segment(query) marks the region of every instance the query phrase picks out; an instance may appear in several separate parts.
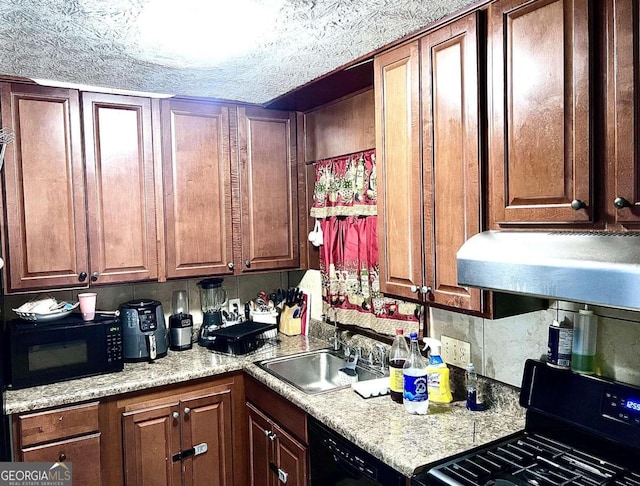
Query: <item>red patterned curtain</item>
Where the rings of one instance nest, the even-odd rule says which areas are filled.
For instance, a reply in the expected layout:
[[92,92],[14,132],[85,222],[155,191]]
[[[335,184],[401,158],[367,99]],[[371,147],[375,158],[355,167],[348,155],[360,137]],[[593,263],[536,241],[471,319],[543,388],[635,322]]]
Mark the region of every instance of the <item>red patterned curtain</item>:
[[[394,334],[396,328],[416,329],[418,305],[386,298],[380,293],[377,227],[377,185],[374,149],[367,151],[318,162],[316,166],[316,179],[314,191],[314,201],[311,216],[318,218],[323,232],[323,244],[320,249],[320,263],[325,311],[329,305],[337,309],[340,322],[353,324],[387,334]],[[405,321],[405,326],[397,321]]]

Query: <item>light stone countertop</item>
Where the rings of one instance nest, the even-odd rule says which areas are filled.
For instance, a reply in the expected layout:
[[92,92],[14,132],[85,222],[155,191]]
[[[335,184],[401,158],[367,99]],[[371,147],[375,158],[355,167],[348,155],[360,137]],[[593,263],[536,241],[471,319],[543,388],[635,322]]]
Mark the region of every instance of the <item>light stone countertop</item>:
[[279,335],[280,344],[240,357],[232,357],[211,352],[197,345],[190,351],[177,352],[169,351],[167,356],[152,363],[125,363],[125,371],[18,390],[8,390],[5,395],[5,414],[13,414],[69,404],[243,370],[346,438],[408,477],[428,464],[500,438],[524,428],[524,410],[519,406],[515,395],[484,412],[468,412],[461,401],[446,405],[430,404],[429,414],[425,416],[411,415],[387,396],[364,399],[350,389],[337,390],[317,395],[307,395],[266,372],[253,363],[259,360],[327,347],[326,341],[311,337]]

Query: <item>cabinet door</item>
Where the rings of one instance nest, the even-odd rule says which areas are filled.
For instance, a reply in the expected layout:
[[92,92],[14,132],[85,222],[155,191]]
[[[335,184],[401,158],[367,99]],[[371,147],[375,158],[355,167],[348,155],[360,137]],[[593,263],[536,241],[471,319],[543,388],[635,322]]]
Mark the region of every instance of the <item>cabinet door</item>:
[[273,447],[271,427],[271,422],[259,411],[250,404],[247,403],[249,440],[250,482],[250,486],[268,486],[272,484],[273,473],[270,467]]
[[2,126],[15,132],[15,141],[7,145],[4,166],[4,221],[5,291],[85,285],[89,281],[79,282],[79,274],[88,271],[84,184],[81,140],[79,100],[77,91],[72,90],[2,83]]
[[226,390],[212,395],[181,401],[180,405],[182,417],[182,450],[185,451],[200,444],[206,444],[207,449],[205,453],[183,459],[184,479],[184,485],[231,486],[233,481],[232,460],[231,415],[231,390]]
[[285,484],[289,486],[306,486],[308,481],[307,454],[307,449],[281,428],[274,424],[273,431],[276,437],[275,442],[274,461],[277,466],[275,474],[279,477],[275,484]]
[[69,462],[72,466],[72,480],[73,484],[97,486],[101,484],[100,457],[100,433],[93,434],[22,449],[20,461],[31,462]]
[[493,227],[538,224],[546,226],[565,223],[590,223],[594,218],[590,156],[589,35],[589,15],[588,0],[499,0],[489,6],[491,88],[490,133],[490,216]]
[[173,456],[181,451],[180,436],[180,415],[178,403],[174,403],[127,413],[123,414],[123,446],[125,474],[125,484],[132,486],[181,486],[182,482],[181,467],[181,461],[173,461]]
[[83,93],[82,98],[87,184],[87,198],[91,280],[102,283],[128,282],[154,279],[158,277],[154,172],[152,145],[151,102],[146,98],[90,93]]
[[457,285],[457,251],[468,238],[481,230],[480,209],[480,132],[478,123],[479,103],[477,14],[471,14],[428,35],[421,41],[422,73],[422,89],[431,95],[423,98],[424,174],[424,206],[426,281],[432,290],[427,297],[431,302],[481,312],[481,290],[463,287]]
[[640,63],[637,57],[640,47],[640,27],[638,2],[633,0],[617,0],[611,2],[613,26],[612,46],[609,69],[613,70],[611,77],[613,84],[612,102],[607,115],[614,118],[609,120],[609,172],[613,180],[612,199],[606,202],[607,213],[612,213],[617,224],[640,223],[640,152],[636,143],[640,136],[640,116],[637,111],[640,101],[639,87],[636,81],[640,75]]
[[233,268],[230,157],[229,108],[223,105],[175,100],[163,101],[161,109],[166,245],[166,278],[232,274]]
[[374,61],[375,105],[378,191],[378,230],[381,292],[401,297],[417,297],[411,291],[411,286],[421,286],[423,281],[422,216],[422,183],[421,178],[419,74],[419,47],[417,41],[377,56]]
[[260,270],[294,268],[299,266],[299,252],[296,150],[296,119],[293,113],[246,107],[238,107],[238,135],[240,192],[241,252],[237,257],[242,273]]

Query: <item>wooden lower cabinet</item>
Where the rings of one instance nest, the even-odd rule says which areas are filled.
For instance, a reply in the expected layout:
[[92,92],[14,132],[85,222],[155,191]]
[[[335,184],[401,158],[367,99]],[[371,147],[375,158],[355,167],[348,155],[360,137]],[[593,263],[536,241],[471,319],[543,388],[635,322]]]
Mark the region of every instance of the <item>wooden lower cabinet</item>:
[[242,371],[106,398],[101,405],[101,426],[103,433],[102,464],[103,484],[110,486],[200,486],[246,486],[248,479],[246,460],[246,414],[244,398],[244,377]]
[[251,404],[247,404],[249,424],[249,455],[251,467],[250,484],[254,486],[275,486],[281,483],[289,485],[302,486],[307,484],[307,448],[268,418]]
[[181,450],[180,433],[179,402],[123,413],[124,464],[125,468],[125,485],[182,485],[181,461],[172,461],[172,456]]
[[232,454],[233,449],[231,428],[232,404],[232,387],[227,384],[209,386],[168,397],[148,400],[144,397],[137,403],[129,405],[122,414],[123,448],[125,484],[133,486],[155,486],[159,485],[184,486],[210,485],[229,486],[233,485]]
[[26,448],[21,450],[22,461],[29,462],[66,462],[72,464],[72,480],[74,484],[85,485],[102,485],[101,479],[100,460],[100,432],[89,435]]
[[263,385],[251,379],[246,379],[246,386],[248,429],[248,456],[250,476],[247,483],[253,486],[278,486],[282,484],[297,486],[305,486],[309,484],[309,463],[307,443],[306,413],[296,407]]
[[102,485],[101,462],[101,433],[99,429],[99,405],[97,401],[85,404],[76,405],[49,410],[19,414],[13,418],[14,438],[14,460],[29,462],[58,462],[71,464],[72,482],[79,485]]

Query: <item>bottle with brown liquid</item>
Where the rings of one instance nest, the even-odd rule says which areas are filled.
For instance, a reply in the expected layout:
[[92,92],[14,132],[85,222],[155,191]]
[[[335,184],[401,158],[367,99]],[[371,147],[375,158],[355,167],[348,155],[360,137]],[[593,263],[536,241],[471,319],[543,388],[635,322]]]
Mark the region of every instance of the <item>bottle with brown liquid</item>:
[[396,329],[396,335],[392,344],[389,357],[390,385],[390,393],[391,397],[394,402],[402,404],[403,400],[404,383],[403,372],[404,365],[409,355],[409,349],[406,341],[403,335],[403,329]]

